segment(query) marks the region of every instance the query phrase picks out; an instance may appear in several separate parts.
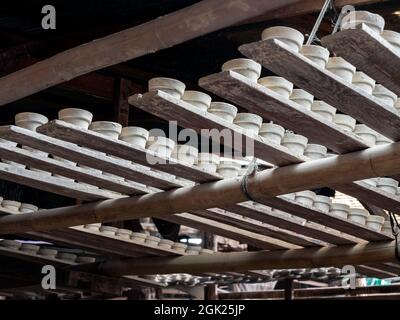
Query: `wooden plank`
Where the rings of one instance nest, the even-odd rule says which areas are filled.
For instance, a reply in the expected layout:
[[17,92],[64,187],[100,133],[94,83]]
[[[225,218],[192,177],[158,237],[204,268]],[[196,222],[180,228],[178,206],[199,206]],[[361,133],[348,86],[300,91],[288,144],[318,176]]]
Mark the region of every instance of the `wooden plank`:
[[38,169],[69,178],[105,189],[129,195],[137,195],[147,193],[148,189],[144,186],[140,186],[139,184],[134,185],[123,180],[110,176],[105,176],[84,168],[75,166],[33,153],[30,151],[5,144],[0,144],[0,158],[19,163]]
[[392,237],[362,225],[351,222],[347,220],[307,206],[293,200],[280,197],[276,197],[263,201],[263,204],[288,212],[292,212],[296,215],[303,218],[332,228],[365,240],[372,241],[380,241],[393,239]]
[[388,42],[380,35],[375,34],[367,25],[363,24],[353,29],[344,30],[322,38],[322,42],[328,49],[342,57],[367,74],[378,82],[394,92],[400,96],[400,54],[396,52],[392,45]]
[[373,146],[370,145],[353,133],[343,130],[330,121],[288,99],[257,83],[251,81],[238,73],[231,71],[227,71],[203,77],[199,81],[199,85],[203,88],[251,112],[278,123],[286,128],[294,131],[299,134],[305,135],[311,142],[323,145],[336,152],[341,153],[345,153],[364,149]]
[[[0,128],[0,137],[20,143],[22,145],[31,147],[89,167],[123,177],[128,180],[139,181],[143,184],[166,189],[182,186],[182,183],[171,177],[169,178],[159,173],[149,170],[144,170],[143,167],[135,165],[124,159],[119,159],[110,157],[93,150],[80,147],[77,145],[22,128],[15,126],[4,126]],[[102,141],[95,141],[96,144]]]
[[316,65],[300,54],[293,51],[279,41],[273,39],[242,45],[239,49],[244,55],[257,61],[270,70],[292,82],[297,86],[309,92],[315,96],[370,127],[395,141],[400,140],[400,131],[397,129],[400,125],[400,117],[395,108],[389,106],[383,103],[377,98],[365,92],[356,86],[349,83],[327,70]]
[[37,172],[2,163],[0,163],[0,179],[17,183],[42,190],[49,192],[54,193],[68,197],[85,201],[91,201],[120,198],[120,195],[104,190],[92,188],[78,183],[72,182],[68,183],[64,179],[50,176],[40,172]]
[[[202,183],[221,179],[220,175],[211,173],[193,166],[178,161],[173,158],[164,158],[157,156],[154,152],[144,149],[136,147],[120,140],[115,140],[93,131],[85,130],[59,120],[55,120],[38,128],[38,132],[42,133],[49,137],[53,137],[77,144],[84,147],[96,150],[140,164],[190,180]],[[43,143],[47,139],[42,139]],[[0,137],[1,135],[1,127],[0,129]]]
[[276,227],[263,224],[256,220],[250,219],[246,219],[242,218],[238,213],[228,212],[221,209],[216,208],[212,209],[192,212],[194,215],[209,219],[232,226],[259,234],[264,235],[288,242],[304,247],[319,246],[329,245],[320,241],[308,238],[300,234],[296,234],[292,232]]
[[[223,141],[225,146],[246,154],[252,156],[254,152],[254,156],[270,163],[281,166],[305,161],[303,156],[298,157],[285,147],[275,144],[269,144],[265,142],[257,135],[249,135],[240,127],[234,124],[229,123],[218,117],[203,110],[199,110],[185,101],[177,99],[161,91],[156,92],[149,92],[143,95],[134,95],[129,98],[129,102],[136,107],[153,114],[167,121],[176,121],[179,126],[193,129],[199,134],[207,137],[218,143],[222,141],[219,133],[229,132],[231,139],[227,139]],[[210,134],[210,129],[216,129],[218,134]]]
[[201,230],[214,233],[231,239],[246,243],[261,249],[269,250],[292,249],[296,249],[300,248],[299,246],[283,241],[248,231],[224,224],[188,213],[167,216],[162,218],[165,220],[189,226]]
[[[261,221],[270,225],[294,232],[305,236],[335,245],[340,245],[366,242],[364,240],[330,229],[325,228],[322,224],[318,224],[291,216],[291,215],[285,212],[277,210],[272,210],[267,207],[260,204],[254,204],[249,202],[227,206],[223,206],[225,210],[234,212],[258,221]],[[296,211],[291,211],[296,215]]]

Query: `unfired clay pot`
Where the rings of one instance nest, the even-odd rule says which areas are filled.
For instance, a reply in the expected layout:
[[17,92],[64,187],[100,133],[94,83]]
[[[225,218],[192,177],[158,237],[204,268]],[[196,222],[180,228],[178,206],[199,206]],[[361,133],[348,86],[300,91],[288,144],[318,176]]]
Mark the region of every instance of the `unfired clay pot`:
[[212,254],[216,253],[212,250],[203,248],[200,250],[200,255],[207,254]]
[[325,67],[328,61],[330,54],[329,50],[321,46],[315,45],[303,45],[300,51],[300,53],[316,64],[322,68],[326,68]]
[[382,35],[383,38],[391,44],[395,52],[396,50],[397,54],[400,54],[400,33],[394,31],[388,30],[384,30],[381,35]]
[[302,106],[307,109],[310,110],[314,100],[314,96],[307,92],[307,91],[300,89],[293,89],[293,90],[290,96],[290,100],[291,100]]
[[258,80],[258,83],[271,90],[286,98],[289,98],[293,89],[293,84],[284,78],[283,77],[271,76],[267,76],[269,77],[265,77]]
[[58,252],[58,251],[54,249],[44,248],[40,248],[37,254],[43,256],[51,258],[55,258],[57,256]]
[[176,145],[172,153],[172,157],[188,164],[193,165],[197,163],[198,153],[198,149],[192,146],[188,145]]
[[205,153],[199,153],[198,155],[198,159],[197,166],[200,168],[213,173],[216,172],[218,166],[220,162],[220,158],[219,156],[215,154]]
[[89,230],[92,231],[97,231],[98,233],[100,226],[101,228],[101,223],[91,223],[93,224],[88,224],[84,225],[84,228]]
[[372,145],[375,145],[377,137],[377,132],[373,130],[367,126],[363,124],[358,124],[355,126],[354,133],[356,134],[368,143]]
[[82,109],[72,108],[67,108],[59,111],[58,116],[59,119],[63,121],[74,125],[79,127],[83,129],[88,129],[91,122],[92,122],[93,118],[93,114],[90,112]]
[[194,91],[188,90],[186,91],[185,91],[183,96],[182,99],[183,100],[189,103],[199,109],[205,111],[207,111],[208,107],[209,107],[212,100],[212,98],[208,95],[204,93],[199,91]]
[[306,191],[296,192],[295,195],[295,200],[300,203],[304,205],[311,206],[313,205],[316,195],[313,191],[307,190]]
[[229,60],[222,65],[222,71],[226,71],[231,70],[240,74],[244,76],[254,82],[258,82],[257,81],[261,74],[262,66],[258,63],[253,60],[244,58],[239,58],[237,59]]
[[19,209],[21,205],[21,203],[16,201],[8,200],[3,200],[1,204],[2,207],[8,210],[12,211],[19,212]]
[[20,248],[20,251],[31,254],[37,254],[40,249],[40,246],[24,243],[23,242]]
[[56,257],[58,258],[56,259],[58,259],[70,262],[75,262],[77,258],[77,255],[71,253],[59,252]]
[[355,119],[347,115],[343,114],[336,114],[334,118],[334,121],[336,125],[346,131],[350,131],[351,132],[355,129],[356,121]]
[[326,212],[329,212],[332,202],[331,198],[326,196],[318,195],[316,195],[313,205],[316,209]]
[[91,130],[104,135],[110,137],[114,139],[118,139],[118,138],[121,133],[122,127],[119,123],[107,121],[95,121],[97,122],[92,122],[89,128]]
[[382,232],[386,234],[392,235],[392,229],[390,221],[385,221],[383,224],[382,228]]
[[148,150],[152,151],[158,155],[162,157],[170,158],[168,157],[170,157],[175,146],[175,141],[172,140],[165,137],[159,136],[150,136],[148,139],[147,144],[146,146]]
[[304,41],[304,37],[302,33],[294,29],[289,27],[280,26],[271,27],[266,29],[262,32],[262,40],[276,39],[284,43],[294,51],[299,52],[302,46]]
[[316,113],[330,121],[333,121],[334,117],[336,113],[336,108],[328,104],[323,101],[314,101],[311,107],[311,110]]
[[305,147],[304,155],[313,160],[325,158],[327,153],[327,148],[324,146],[316,144],[307,144],[306,149]]
[[356,67],[355,67],[351,64],[342,58],[340,57],[330,57],[326,65],[326,69],[338,76],[344,80],[351,83],[354,75],[356,71]]
[[228,160],[222,159],[224,160],[221,160],[217,169],[217,173],[224,177],[225,178],[233,178],[238,176],[241,168],[241,164],[233,160]]
[[391,194],[395,194],[397,193],[397,189],[399,185],[399,183],[398,181],[391,178],[387,178],[379,177],[381,178],[377,179],[377,187],[382,190]]
[[161,239],[158,244],[159,247],[165,249],[171,249],[174,244],[174,242],[170,240],[166,239]]
[[282,140],[281,144],[286,147],[292,152],[297,155],[303,155],[305,149],[308,141],[308,140],[309,139],[304,136],[292,133],[286,132]]
[[150,80],[149,81],[148,85],[149,89],[149,91],[155,91],[159,90],[171,95],[172,96],[178,99],[180,99],[183,95],[186,87],[184,83],[176,79],[159,77],[160,78],[154,78]]
[[369,94],[372,94],[373,91],[376,83],[375,80],[370,77],[364,73],[359,71],[357,71],[354,75],[352,81],[353,84],[359,88],[363,90]]
[[211,102],[209,109],[208,107],[208,112],[217,116],[225,120],[230,123],[232,123],[234,118],[236,117],[238,109],[233,105],[228,103],[220,102]]
[[383,226],[384,221],[385,223],[385,218],[380,216],[374,215],[370,215],[367,217],[366,226],[377,231],[381,231]]
[[364,209],[355,208],[351,208],[350,211],[348,219],[350,221],[364,225],[366,224],[366,221],[369,215],[368,211]]
[[147,234],[137,232],[133,232],[131,236],[131,240],[135,241],[136,242],[144,242],[147,236],[145,235]]
[[377,14],[366,11],[353,11],[348,14],[344,16],[341,22],[341,30],[350,29],[355,29],[355,27],[361,24],[365,24],[373,31],[377,34],[381,34],[383,30],[385,25],[385,21],[383,17]]
[[123,239],[129,240],[131,239],[132,231],[127,229],[118,229],[116,232],[116,237]]
[[285,132],[285,128],[276,124],[272,123],[263,123],[259,131],[259,135],[265,139],[274,143],[278,144],[282,143],[281,142]]
[[382,145],[390,143],[394,142],[393,141],[386,137],[381,134],[377,133],[379,134],[377,134],[376,145]]
[[233,122],[235,124],[241,127],[246,130],[246,132],[254,134],[258,134],[260,128],[263,121],[263,119],[259,116],[255,114],[249,113],[238,113],[235,118]]
[[17,241],[4,239],[5,240],[0,240],[0,246],[11,249],[15,250],[19,250],[20,246],[21,248],[22,243]]
[[92,263],[96,262],[96,258],[87,256],[78,256],[75,262],[78,263],[83,264]]
[[350,211],[350,209],[349,205],[341,203],[332,203],[331,205],[330,214],[340,217],[344,219],[347,219]]
[[146,237],[145,242],[146,244],[154,246],[158,246],[158,244],[160,240],[160,238],[153,236],[150,235]]
[[48,122],[48,118],[40,114],[36,113],[27,112],[23,112],[16,115],[15,116],[15,124],[18,126],[32,131],[36,131],[37,128],[42,125]]
[[99,229],[100,232],[105,235],[111,236],[115,236],[115,235],[118,230],[118,228],[110,226],[106,226],[102,225]]
[[136,147],[142,148],[144,149],[146,145],[147,140],[149,136],[149,132],[145,129],[140,127],[126,127],[122,128],[121,133],[119,137],[119,140],[121,140],[131,144]]
[[397,95],[382,85],[378,84],[377,84],[374,89],[372,93],[372,94],[382,102],[389,106],[394,107],[395,104],[398,98]]
[[186,254],[191,255],[198,255],[200,253],[201,247],[193,246],[188,246],[186,250]]
[[22,203],[19,209],[20,212],[23,213],[30,213],[38,211],[40,209],[36,206],[31,204]]

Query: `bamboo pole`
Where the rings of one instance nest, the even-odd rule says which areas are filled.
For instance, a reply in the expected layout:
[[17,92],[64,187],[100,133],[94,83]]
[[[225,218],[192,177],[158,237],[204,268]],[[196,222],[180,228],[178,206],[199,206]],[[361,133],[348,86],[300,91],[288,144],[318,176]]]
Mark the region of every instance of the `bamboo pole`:
[[395,253],[396,241],[382,242],[365,244],[349,245],[331,247],[252,252],[228,253],[220,253],[211,255],[203,256],[161,257],[156,257],[136,259],[110,260],[99,264],[98,271],[105,274],[114,276],[129,275],[158,274],[181,273],[192,273],[192,274],[213,272],[217,273],[222,272],[244,272],[248,270],[303,268],[323,267],[366,264],[378,262],[391,262],[396,260]]
[[188,7],[143,24],[122,31],[63,52],[6,76],[0,79],[0,106],[7,104],[53,86],[72,79],[84,74],[123,62],[176,45],[234,24],[281,7],[299,2],[299,0],[282,0],[278,1],[260,0],[205,0]]
[[[117,221],[140,218],[149,216],[160,217],[178,213],[224,206],[249,200],[242,187],[242,179],[235,178],[162,192],[132,197],[108,200],[76,206],[39,211],[39,212],[7,216],[0,218],[0,234],[6,234],[35,231],[44,231],[91,223]],[[247,188],[254,200],[261,203],[266,199],[280,195],[308,189],[320,188],[329,185],[336,185],[357,180],[400,173],[400,142],[378,146],[360,151],[323,159],[262,171],[248,178]]]

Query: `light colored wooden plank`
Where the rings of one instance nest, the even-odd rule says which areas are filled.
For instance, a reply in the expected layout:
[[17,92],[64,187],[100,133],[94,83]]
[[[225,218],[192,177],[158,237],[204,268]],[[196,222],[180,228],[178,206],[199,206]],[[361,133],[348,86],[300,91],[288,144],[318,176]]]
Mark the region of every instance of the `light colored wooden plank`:
[[400,139],[400,130],[397,129],[400,125],[400,117],[397,112],[396,109],[385,104],[381,103],[379,99],[367,93],[330,72],[316,65],[300,54],[293,51],[279,41],[273,39],[242,45],[239,49],[244,55],[255,60],[278,75],[284,77],[299,87],[309,92],[318,98],[330,104],[345,113],[353,117],[384,135],[396,141]]
[[323,145],[336,152],[341,153],[345,153],[364,149],[371,146],[353,133],[348,132],[343,130],[330,121],[311,111],[259,84],[251,81],[245,77],[233,71],[227,71],[203,77],[199,81],[199,85],[205,89],[251,112],[278,123],[286,128],[294,131],[299,134],[305,135],[311,142]]
[[385,40],[382,36],[376,34],[367,26],[363,24],[353,29],[344,30],[322,38],[322,42],[328,49],[342,57],[367,74],[378,82],[394,92],[400,96],[400,54],[396,52],[392,45]]
[[[139,148],[120,140],[115,140],[111,138],[90,130],[85,130],[59,120],[55,120],[38,128],[38,132],[42,133],[49,137],[53,137],[77,144],[81,146],[89,148],[106,153],[113,156],[120,157],[127,160],[165,172],[193,181],[202,183],[221,179],[220,175],[211,173],[193,166],[178,161],[173,158],[163,158],[148,150]],[[149,158],[153,162],[148,162]],[[1,127],[0,132],[1,135]]]
[[[215,129],[221,132],[228,130],[231,134],[231,141],[224,141],[225,146],[236,150],[243,153],[246,149],[246,143],[254,144],[254,155],[255,157],[276,165],[282,166],[295,163],[299,163],[304,160],[302,156],[297,156],[291,152],[285,147],[275,144],[269,144],[265,142],[257,135],[250,136],[240,127],[234,124],[229,123],[216,116],[205,111],[196,109],[196,108],[183,100],[179,100],[161,91],[149,92],[143,95],[134,95],[129,98],[129,102],[136,107],[146,111],[168,121],[177,121],[178,126],[194,129],[199,135],[206,135],[211,129]],[[219,135],[207,136],[219,144],[221,139]],[[249,147],[250,151],[253,152],[252,148]],[[251,156],[253,154],[246,154]]]
[[[143,168],[135,165],[124,159],[119,159],[110,157],[93,150],[86,149],[74,144],[22,128],[15,126],[4,126],[0,128],[0,137],[20,143],[22,145],[31,147],[89,167],[123,177],[129,180],[138,181],[141,183],[155,187],[167,189],[182,186],[183,184],[175,179],[150,170],[143,170]],[[102,141],[96,141],[97,144]]]

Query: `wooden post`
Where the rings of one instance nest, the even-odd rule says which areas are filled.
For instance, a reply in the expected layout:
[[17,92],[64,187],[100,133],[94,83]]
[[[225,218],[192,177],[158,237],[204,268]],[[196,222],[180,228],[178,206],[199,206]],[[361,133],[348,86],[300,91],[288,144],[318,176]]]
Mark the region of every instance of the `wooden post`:
[[207,300],[218,300],[217,287],[217,285],[215,284],[210,284],[204,287],[204,299]]
[[114,102],[113,100],[114,108],[114,121],[120,123],[124,127],[129,126],[129,112],[130,106],[128,100],[129,97],[132,93],[130,88],[131,86],[131,81],[121,78],[115,79],[114,94]]
[[391,262],[396,261],[395,251],[396,245],[396,241],[351,245],[346,245],[335,247],[314,248],[268,251],[220,253],[204,256],[158,257],[135,259],[127,259],[102,262],[98,267],[99,272],[114,276],[129,275],[181,273],[193,273],[191,274],[230,272],[244,272],[250,270],[301,268],[308,268],[336,266],[366,264],[381,262]]
[[[241,179],[232,178],[198,185],[191,187],[185,187],[168,191],[131,197],[108,200],[76,206],[44,210],[33,213],[0,217],[0,234],[6,234],[36,231],[43,231],[98,222],[107,222],[141,218],[150,216],[161,217],[183,212],[219,207],[249,200],[248,195],[244,192]],[[400,142],[378,146],[365,150],[284,167],[262,171],[247,180],[247,189],[254,200],[261,203],[276,196],[303,190],[319,188],[328,185],[338,185],[357,180],[400,173]]]

